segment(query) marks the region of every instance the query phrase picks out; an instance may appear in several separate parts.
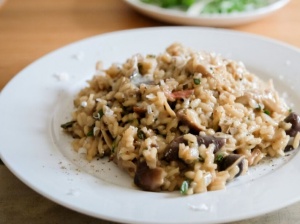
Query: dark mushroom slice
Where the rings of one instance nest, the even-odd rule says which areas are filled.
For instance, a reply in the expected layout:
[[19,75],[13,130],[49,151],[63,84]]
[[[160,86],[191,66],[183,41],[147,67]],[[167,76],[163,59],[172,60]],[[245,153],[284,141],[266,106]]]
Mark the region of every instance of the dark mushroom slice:
[[[179,144],[184,143],[184,144],[188,144],[188,142],[185,138],[184,140],[184,136],[180,136],[176,138],[167,146],[164,156],[164,159],[169,162],[171,161],[178,160],[179,160],[178,154],[179,150]],[[213,136],[196,136],[198,144],[198,145],[202,145],[203,143],[207,148],[210,144],[214,144],[215,146],[214,153],[218,152],[223,146],[225,144],[226,140],[223,138],[217,138]]]
[[295,137],[296,136],[299,131],[300,133],[300,116],[293,112],[291,112],[284,120],[284,122],[289,123],[293,124],[292,125],[292,127],[288,130],[286,130],[286,134],[292,137]]
[[138,162],[136,172],[134,178],[134,183],[143,190],[148,191],[160,191],[162,186],[164,182],[165,172],[162,168],[158,167],[158,168],[151,169],[148,167],[146,162]]
[[291,145],[287,145],[284,150],[284,152],[289,152],[293,150],[295,148]]
[[228,171],[230,175],[230,179],[236,178],[237,177],[246,172],[247,166],[246,162],[245,161],[244,156],[237,154],[230,154],[217,162],[219,171],[223,171],[227,170]]
[[179,110],[176,115],[181,122],[189,127],[189,128],[198,133],[203,130],[203,129],[200,124],[200,120],[199,120],[198,116],[194,110],[188,109],[181,109],[183,110]]
[[171,162],[169,161],[174,161],[179,159],[178,155],[179,149],[179,144],[183,143],[186,144],[187,144],[187,141],[182,137],[184,136],[179,136],[171,141],[169,145],[166,147],[164,157],[166,161]]

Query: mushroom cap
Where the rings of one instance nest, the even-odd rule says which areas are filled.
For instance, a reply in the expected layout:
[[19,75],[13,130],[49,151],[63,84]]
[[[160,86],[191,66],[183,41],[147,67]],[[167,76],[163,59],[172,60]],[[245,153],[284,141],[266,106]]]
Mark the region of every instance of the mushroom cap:
[[160,187],[162,186],[164,182],[165,172],[162,168],[158,168],[150,169],[145,161],[137,163],[137,167],[136,172],[134,178],[134,182],[137,186],[146,191],[160,191]]
[[225,170],[229,171],[231,178],[232,179],[239,176],[246,171],[246,163],[243,155],[235,154],[229,154],[220,161],[218,163],[218,169],[219,171],[223,171]]
[[295,137],[298,132],[300,132],[300,116],[293,112],[291,112],[284,120],[284,122],[289,123],[293,124],[292,125],[292,127],[288,130],[286,130],[286,134],[292,137]]
[[[175,138],[167,147],[165,151],[164,158],[166,161],[171,162],[169,161],[179,160],[178,151],[179,153],[179,144],[184,143],[184,144],[188,144],[188,142],[184,137],[183,135]],[[197,140],[199,146],[203,144],[207,147],[211,144],[214,144],[215,146],[214,153],[218,152],[224,145],[226,141],[227,140],[223,138],[219,138],[212,136],[206,136],[198,135],[200,136],[196,136]]]

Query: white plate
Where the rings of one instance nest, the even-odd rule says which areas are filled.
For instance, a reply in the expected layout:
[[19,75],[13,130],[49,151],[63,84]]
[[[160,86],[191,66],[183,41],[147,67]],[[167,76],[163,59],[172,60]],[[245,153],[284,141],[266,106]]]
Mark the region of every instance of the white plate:
[[209,15],[199,14],[187,14],[186,12],[176,9],[165,9],[158,6],[144,3],[139,0],[126,0],[124,1],[138,11],[150,17],[167,22],[176,24],[191,25],[209,26],[220,27],[227,27],[245,24],[251,22],[258,20],[265,17],[278,10],[287,4],[290,0],[271,0],[269,5],[252,11],[236,13],[224,14],[213,14]]
[[[284,158],[273,160],[273,163],[265,163],[249,171],[248,175],[243,176],[229,184],[226,190],[205,193],[186,197],[176,193],[160,193],[144,192],[133,187],[131,178],[106,159],[88,163],[72,150],[69,144],[71,139],[61,132],[59,125],[69,119],[73,97],[77,92],[93,74],[96,61],[103,60],[105,68],[114,62],[123,62],[135,53],[147,53],[156,54],[163,51],[170,43],[179,42],[198,50],[215,51],[233,59],[243,61],[249,69],[265,79],[272,78],[279,91],[289,96],[289,102],[295,104],[294,111],[299,111],[300,89],[296,86],[300,81],[300,54],[297,49],[265,38],[225,30],[189,27],[160,27],[116,32],[97,36],[74,43],[47,55],[30,65],[22,71],[2,90],[0,101],[0,145],[0,154],[3,161],[14,174],[34,190],[57,203],[77,211],[99,218],[128,223],[215,223],[246,219],[282,208],[300,200],[299,184],[300,155],[297,151]],[[58,76],[58,74],[69,74],[69,80],[66,76]]]

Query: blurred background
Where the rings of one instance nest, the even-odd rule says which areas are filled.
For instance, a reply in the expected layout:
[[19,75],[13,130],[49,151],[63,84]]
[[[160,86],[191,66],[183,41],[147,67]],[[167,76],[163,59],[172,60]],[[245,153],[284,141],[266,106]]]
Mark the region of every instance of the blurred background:
[[[124,0],[61,0],[57,1],[49,0],[0,0],[0,90],[21,70],[40,57],[58,48],[75,41],[92,36],[114,31],[146,27],[174,26],[179,24],[161,21],[142,14]],[[83,215],[65,208],[46,199],[27,187],[20,181],[0,162],[0,223],[74,223],[113,223]],[[250,23],[229,27],[225,28],[260,35],[284,42],[295,47],[300,47],[300,0],[291,0],[288,4],[275,12],[262,19]],[[258,223],[275,224],[300,223],[300,203],[254,219],[237,222],[234,224]]]

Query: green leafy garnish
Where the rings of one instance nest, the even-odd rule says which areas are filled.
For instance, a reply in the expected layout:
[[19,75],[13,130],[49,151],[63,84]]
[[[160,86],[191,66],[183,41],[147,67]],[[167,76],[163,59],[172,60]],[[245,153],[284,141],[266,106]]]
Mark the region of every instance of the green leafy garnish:
[[268,0],[207,0],[209,1],[203,0],[139,0],[145,3],[158,5],[159,6],[165,8],[172,8],[176,7],[181,9],[183,10],[187,10],[195,4],[200,4],[200,5],[202,9],[200,10],[199,8],[199,14],[225,14],[237,12],[241,12],[254,10],[268,5],[271,2]]
[[93,137],[94,136],[93,129],[89,131],[86,136],[91,137]]
[[184,195],[186,195],[189,187],[189,181],[185,180],[187,181],[183,181],[180,188],[180,193]]
[[222,154],[217,154],[215,158],[216,163],[217,162],[221,162],[224,158],[224,155]]
[[104,113],[102,109],[101,109],[95,114],[93,114],[94,119],[95,119],[99,120],[103,117]]
[[201,82],[201,80],[197,78],[194,78],[193,80],[195,85],[199,85]]
[[253,10],[267,5],[268,4],[268,0],[212,0],[206,4],[202,11],[202,13],[212,14],[213,13],[227,13],[240,12]]
[[66,129],[72,127],[72,125],[77,121],[70,121],[68,122],[67,122],[63,124],[61,124],[61,128]]
[[269,110],[265,109],[264,108],[263,112],[268,115],[269,115],[270,117],[271,113]]
[[137,132],[137,134],[138,138],[144,140],[145,138],[145,134],[140,128]]
[[186,9],[187,8],[191,6],[192,4],[196,2],[196,0],[140,0],[145,3],[160,5],[159,6],[164,8],[177,7],[181,7]]
[[115,139],[112,144],[112,150],[111,148],[112,153],[114,153],[116,148],[118,144],[117,140]]
[[93,137],[94,135],[94,129],[95,125],[93,125],[90,130],[86,135],[88,137]]
[[101,118],[104,114],[103,110],[101,108],[98,112],[99,116],[99,119],[101,119]]

